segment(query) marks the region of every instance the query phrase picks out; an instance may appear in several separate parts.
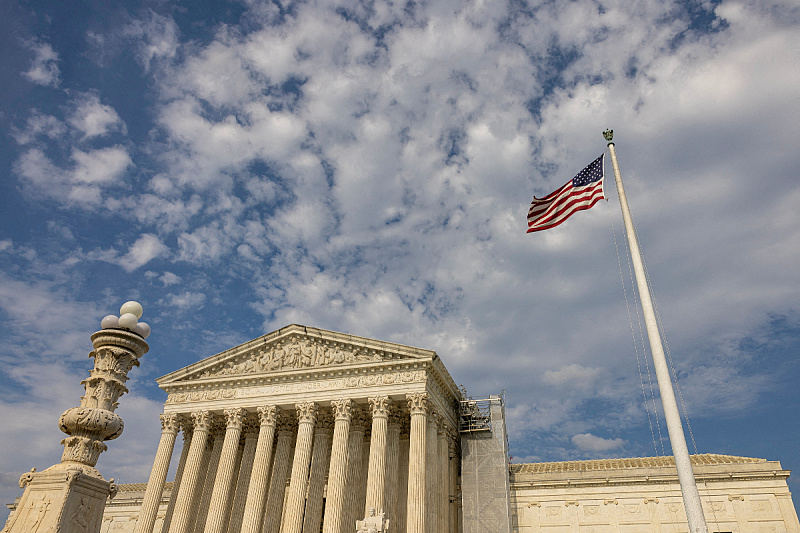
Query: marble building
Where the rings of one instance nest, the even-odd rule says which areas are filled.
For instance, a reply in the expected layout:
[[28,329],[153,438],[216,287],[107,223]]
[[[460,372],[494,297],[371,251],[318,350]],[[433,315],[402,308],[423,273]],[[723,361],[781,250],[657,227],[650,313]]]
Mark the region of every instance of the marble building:
[[[475,526],[474,517],[480,515],[482,478],[469,480],[465,461],[472,446],[464,429],[464,398],[436,352],[297,325],[291,325],[161,377],[156,382],[168,394],[161,420],[162,432],[148,483],[118,485],[116,497],[107,503],[100,528],[101,533],[354,533],[459,533],[494,530]],[[688,532],[675,468],[668,457],[508,465],[507,453],[495,466],[505,481],[506,525],[496,530],[518,533],[605,533]],[[788,474],[777,461],[704,454],[692,458],[709,527],[711,532],[800,532],[800,527],[786,482]],[[166,479],[173,456],[177,462],[174,482]]]

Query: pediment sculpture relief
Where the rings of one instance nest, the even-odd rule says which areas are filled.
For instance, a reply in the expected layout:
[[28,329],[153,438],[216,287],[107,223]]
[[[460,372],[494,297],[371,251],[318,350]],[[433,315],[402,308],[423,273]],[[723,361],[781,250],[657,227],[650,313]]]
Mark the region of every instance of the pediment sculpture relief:
[[294,337],[277,341],[258,350],[231,360],[226,361],[206,370],[197,376],[199,378],[256,373],[294,369],[311,368],[359,362],[382,361],[383,357],[376,351],[369,352],[362,347],[326,342],[320,339]]

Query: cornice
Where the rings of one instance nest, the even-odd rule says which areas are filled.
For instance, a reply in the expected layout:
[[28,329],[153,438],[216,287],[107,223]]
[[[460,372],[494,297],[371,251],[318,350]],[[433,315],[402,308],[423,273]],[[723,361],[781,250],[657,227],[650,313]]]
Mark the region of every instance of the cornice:
[[[679,483],[678,474],[663,474],[659,475],[637,475],[606,477],[555,479],[529,479],[515,480],[512,474],[510,485],[512,490],[537,489],[551,489],[589,487],[607,487],[627,485],[642,486],[675,485]],[[695,478],[697,482],[717,483],[751,481],[780,480],[784,481],[789,477],[790,471],[782,470],[772,470],[768,471],[740,472],[695,472]]]
[[[312,339],[333,345],[337,345],[362,354],[368,354],[378,359],[377,363],[399,359],[431,360],[437,357],[436,352],[399,344],[382,341],[295,324],[285,327],[229,349],[158,378],[156,381],[162,388],[194,374],[202,373],[210,370],[221,363],[228,360],[238,360],[240,356],[256,352],[260,349],[264,349],[278,342],[287,341],[294,337],[302,339]],[[279,370],[274,372],[291,372],[291,370]]]

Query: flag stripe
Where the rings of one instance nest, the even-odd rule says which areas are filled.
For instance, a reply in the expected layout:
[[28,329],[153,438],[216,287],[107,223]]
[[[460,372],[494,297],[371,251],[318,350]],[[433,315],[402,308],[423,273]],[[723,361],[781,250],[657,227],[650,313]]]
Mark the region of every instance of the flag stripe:
[[576,212],[588,209],[595,205],[599,200],[604,198],[603,182],[604,176],[604,154],[603,154],[562,187],[541,199],[534,197],[528,213],[528,233],[551,228],[559,225]]

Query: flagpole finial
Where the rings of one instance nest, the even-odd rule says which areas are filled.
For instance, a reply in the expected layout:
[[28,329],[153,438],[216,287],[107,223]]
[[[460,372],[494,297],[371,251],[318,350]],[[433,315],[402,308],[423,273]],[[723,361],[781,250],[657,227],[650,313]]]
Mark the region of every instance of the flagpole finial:
[[610,144],[608,145],[613,144],[613,130],[609,129],[608,129],[603,132],[604,139]]

